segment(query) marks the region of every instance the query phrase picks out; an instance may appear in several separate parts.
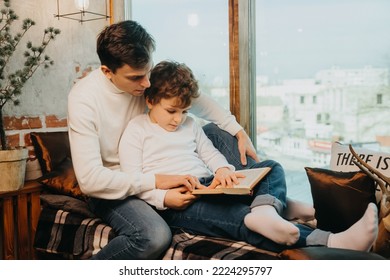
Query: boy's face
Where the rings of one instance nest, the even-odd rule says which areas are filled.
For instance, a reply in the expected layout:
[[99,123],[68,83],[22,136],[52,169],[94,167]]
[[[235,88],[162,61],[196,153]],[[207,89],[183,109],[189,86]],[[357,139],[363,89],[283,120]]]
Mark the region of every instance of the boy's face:
[[181,103],[177,101],[178,97],[167,99],[162,99],[156,104],[151,104],[147,99],[147,105],[149,109],[149,115],[152,122],[157,124],[166,130],[171,132],[176,131],[179,127],[185,120],[187,116],[188,111],[191,107],[182,108],[176,105]]
[[134,96],[142,96],[146,88],[150,87],[150,73],[153,66],[153,62],[149,62],[143,69],[135,69],[130,66],[126,64],[116,70],[115,74],[107,67],[104,65],[101,66],[102,71],[111,82],[119,89]]

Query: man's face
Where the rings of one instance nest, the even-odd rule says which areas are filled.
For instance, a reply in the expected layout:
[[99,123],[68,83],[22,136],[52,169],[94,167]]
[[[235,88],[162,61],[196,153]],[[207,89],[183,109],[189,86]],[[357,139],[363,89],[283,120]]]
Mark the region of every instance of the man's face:
[[182,108],[178,106],[177,97],[167,99],[161,99],[159,103],[152,105],[147,99],[147,105],[149,109],[149,114],[150,118],[153,123],[157,123],[158,125],[166,130],[171,132],[176,131],[179,127],[185,120],[187,116],[188,111],[191,107]]
[[119,89],[134,96],[142,96],[146,88],[150,87],[150,73],[153,66],[153,62],[149,62],[143,69],[135,69],[130,66],[126,64],[123,66],[117,69],[115,73],[114,73],[107,67],[105,65],[101,66],[102,71],[111,82]]

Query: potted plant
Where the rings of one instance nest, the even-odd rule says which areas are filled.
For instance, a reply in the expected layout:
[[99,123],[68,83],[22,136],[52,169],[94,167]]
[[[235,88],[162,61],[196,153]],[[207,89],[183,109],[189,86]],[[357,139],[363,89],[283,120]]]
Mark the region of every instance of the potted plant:
[[[18,17],[10,6],[10,0],[3,0],[2,6],[0,11],[1,15],[0,20],[0,174],[0,191],[20,189],[23,185],[28,152],[26,148],[14,147],[9,147],[7,141],[3,119],[3,111],[4,107],[8,102],[18,106],[19,102],[18,98],[22,93],[22,89],[27,81],[31,78],[38,68],[42,66],[46,68],[54,63],[44,52],[51,41],[55,39],[61,31],[52,27],[45,28],[42,40],[38,46],[34,46],[31,42],[27,42],[23,56],[12,59],[14,55],[17,56],[19,52],[16,52],[18,46],[24,36],[36,22],[28,18],[23,20],[19,32],[15,32],[12,24],[17,22]],[[11,61],[15,62],[11,66]]]

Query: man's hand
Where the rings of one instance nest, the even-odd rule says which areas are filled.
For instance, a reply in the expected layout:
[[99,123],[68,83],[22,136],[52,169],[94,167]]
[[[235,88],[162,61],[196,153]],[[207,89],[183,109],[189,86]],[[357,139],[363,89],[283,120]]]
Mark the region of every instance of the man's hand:
[[164,199],[164,203],[165,207],[172,209],[178,210],[182,210],[186,208],[196,200],[199,197],[194,195],[189,191],[188,191],[187,187],[178,187],[180,188],[175,188],[168,190],[166,194]]
[[200,183],[197,177],[189,175],[168,175],[156,174],[155,176],[155,180],[156,188],[159,189],[170,189],[178,187],[184,186],[190,191],[194,190],[196,188],[201,188]]
[[247,165],[247,161],[246,157],[247,155],[254,159],[257,162],[259,162],[259,159],[256,153],[256,151],[249,137],[244,130],[245,129],[241,129],[235,136],[237,138],[238,142],[238,148],[240,153],[240,157],[242,165]]

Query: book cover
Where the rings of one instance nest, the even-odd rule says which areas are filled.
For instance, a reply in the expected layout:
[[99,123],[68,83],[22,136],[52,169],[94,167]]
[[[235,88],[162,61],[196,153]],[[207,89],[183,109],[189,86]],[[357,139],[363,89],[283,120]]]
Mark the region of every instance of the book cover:
[[246,176],[243,178],[238,178],[239,184],[235,185],[232,187],[227,187],[223,188],[218,186],[214,189],[204,188],[206,189],[197,189],[193,190],[192,194],[221,194],[244,195],[250,195],[252,192],[252,190],[260,180],[262,180],[265,176],[271,169],[270,167],[265,167],[263,168],[257,168],[241,170],[237,170],[236,173],[240,173]]

